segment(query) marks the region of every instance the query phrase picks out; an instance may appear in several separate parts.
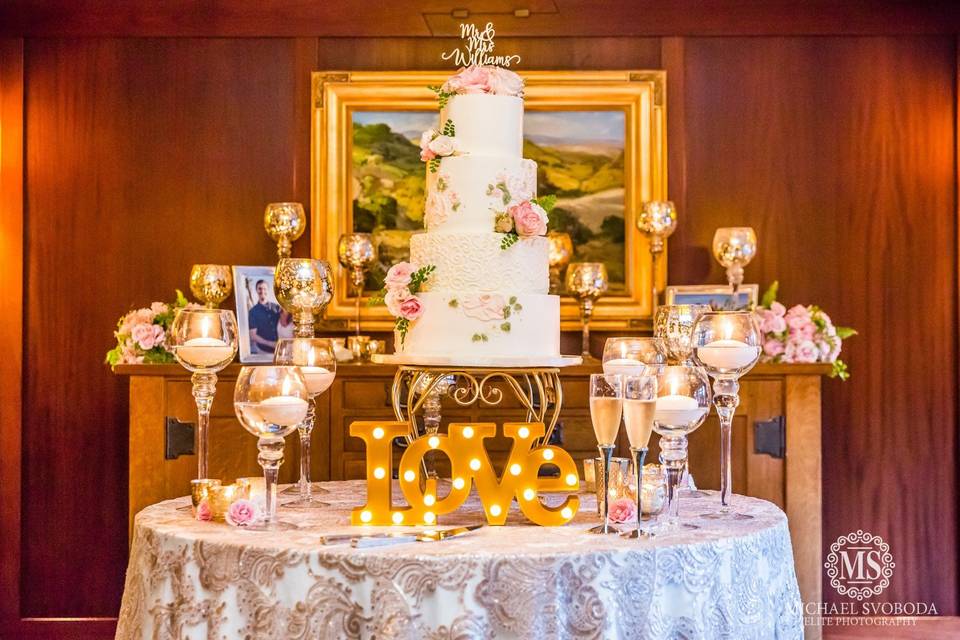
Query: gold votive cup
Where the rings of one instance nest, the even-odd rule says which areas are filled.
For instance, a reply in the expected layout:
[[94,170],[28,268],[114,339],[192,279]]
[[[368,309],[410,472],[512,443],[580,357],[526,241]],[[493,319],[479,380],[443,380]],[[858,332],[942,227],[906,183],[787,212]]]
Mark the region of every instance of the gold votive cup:
[[236,484],[243,493],[243,497],[250,500],[265,499],[266,490],[264,477],[260,476],[246,477],[237,478]]
[[202,500],[209,500],[213,489],[221,486],[221,480],[217,479],[195,479],[191,481],[191,492],[192,504],[194,512]]
[[[596,493],[598,514],[602,514],[603,494],[604,479],[603,478],[604,466],[602,457],[593,459],[587,459],[583,460],[585,484],[588,490],[592,490]],[[630,460],[626,458],[612,457],[610,467],[609,498],[611,502],[625,494],[627,481],[629,474]]]
[[353,353],[354,359],[360,362],[368,361],[370,356],[369,347],[371,339],[370,336],[361,335],[357,336],[351,336],[347,338],[347,348]]

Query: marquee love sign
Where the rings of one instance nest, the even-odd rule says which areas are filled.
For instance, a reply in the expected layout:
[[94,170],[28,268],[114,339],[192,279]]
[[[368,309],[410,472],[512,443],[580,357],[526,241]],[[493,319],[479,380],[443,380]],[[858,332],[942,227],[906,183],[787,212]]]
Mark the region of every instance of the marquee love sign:
[[[392,440],[408,434],[409,426],[403,422],[358,421],[351,424],[349,433],[366,443],[367,504],[352,511],[351,522],[355,525],[435,525],[438,516],[455,511],[463,504],[475,483],[489,525],[504,525],[511,502],[516,498],[523,514],[536,524],[547,526],[564,525],[573,518],[579,508],[579,476],[573,459],[564,449],[551,445],[533,446],[544,434],[544,425],[540,423],[504,423],[504,435],[514,441],[502,474],[498,477],[482,441],[497,435],[495,423],[454,423],[449,425],[448,433],[421,437],[412,442],[401,457],[398,476],[401,489],[409,507],[395,507],[392,502]],[[438,496],[436,479],[426,479],[421,489],[422,458],[429,451],[443,452],[450,460],[452,478],[450,492],[444,497]],[[540,500],[540,492],[562,492],[568,495],[558,506],[548,506]],[[555,465],[560,472],[558,477],[538,477],[542,465]]]

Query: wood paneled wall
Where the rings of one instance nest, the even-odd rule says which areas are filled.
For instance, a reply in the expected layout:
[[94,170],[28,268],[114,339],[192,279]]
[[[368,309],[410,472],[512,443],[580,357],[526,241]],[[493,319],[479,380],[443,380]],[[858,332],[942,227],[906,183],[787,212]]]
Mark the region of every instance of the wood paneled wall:
[[[681,224],[671,243],[670,278],[673,283],[721,282],[722,275],[708,253],[714,227],[750,223],[759,232],[761,251],[746,279],[764,284],[777,277],[786,302],[821,302],[839,322],[861,330],[846,351],[855,377],[824,385],[825,544],[841,533],[863,528],[886,538],[898,565],[884,600],[934,601],[941,613],[957,613],[957,399],[956,48],[953,36],[920,37],[610,38],[508,39],[501,46],[521,51],[530,68],[667,68],[671,196],[681,204]],[[21,523],[0,519],[3,540],[22,531],[18,586],[4,554],[0,593],[17,597],[18,611],[0,610],[6,618],[115,616],[125,564],[126,399],[123,384],[101,364],[116,317],[130,306],[170,296],[174,287],[185,287],[190,264],[201,261],[258,264],[271,262],[274,250],[259,226],[263,203],[282,198],[309,201],[309,70],[435,68],[438,43],[420,39],[29,39],[0,47],[0,125],[5,146],[18,123],[9,74],[22,46],[25,136],[23,443],[12,427],[19,417],[0,410],[5,480],[11,455],[23,484]],[[7,191],[8,157],[3,145],[2,229],[17,236],[17,193]],[[19,370],[15,347],[4,347],[3,381]],[[18,274],[6,268],[19,254],[3,252],[4,277],[15,293]],[[17,323],[0,313],[3,335],[16,336]],[[7,484],[0,492],[6,510],[12,495]],[[310,250],[302,239],[294,251],[303,256]]]

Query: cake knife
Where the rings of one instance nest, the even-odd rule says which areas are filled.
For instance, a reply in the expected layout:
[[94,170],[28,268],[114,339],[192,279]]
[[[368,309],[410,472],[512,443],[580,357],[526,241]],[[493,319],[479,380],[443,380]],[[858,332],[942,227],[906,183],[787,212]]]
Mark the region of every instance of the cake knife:
[[441,530],[432,530],[417,532],[412,532],[408,534],[397,533],[393,534],[375,534],[367,536],[354,537],[351,541],[351,547],[360,549],[416,542],[439,542],[471,532],[484,526],[483,524],[478,524]]

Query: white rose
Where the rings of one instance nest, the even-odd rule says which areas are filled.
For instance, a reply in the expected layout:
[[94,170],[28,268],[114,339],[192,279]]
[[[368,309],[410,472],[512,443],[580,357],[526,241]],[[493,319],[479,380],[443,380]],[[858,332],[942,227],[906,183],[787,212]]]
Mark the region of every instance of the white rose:
[[489,68],[489,84],[492,93],[497,95],[512,96],[523,96],[524,80],[517,74],[504,68],[496,67]]
[[400,316],[400,305],[411,295],[407,287],[400,287],[389,289],[385,295],[384,302],[390,314],[396,317]]
[[428,148],[432,140],[436,135],[436,131],[432,128],[427,130],[422,133],[419,146],[422,150]]
[[439,135],[429,143],[428,148],[438,156],[449,156],[455,154],[459,147],[459,143],[455,138],[443,135]]

